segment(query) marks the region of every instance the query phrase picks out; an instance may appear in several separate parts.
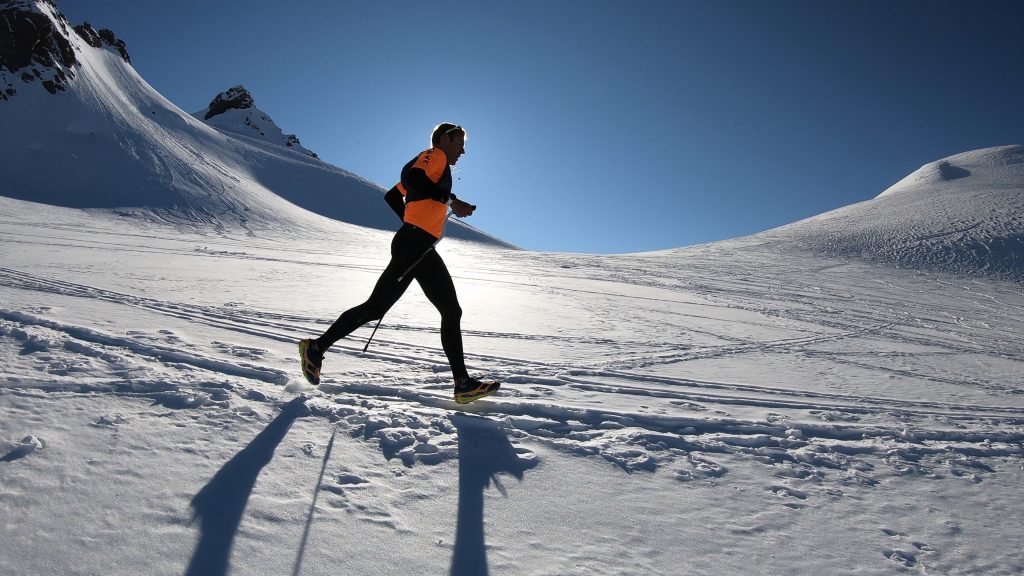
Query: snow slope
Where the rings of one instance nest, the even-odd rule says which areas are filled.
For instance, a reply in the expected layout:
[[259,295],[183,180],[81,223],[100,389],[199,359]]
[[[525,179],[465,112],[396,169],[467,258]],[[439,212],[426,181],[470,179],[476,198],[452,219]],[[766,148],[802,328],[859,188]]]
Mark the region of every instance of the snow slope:
[[929,268],[967,275],[983,274],[1018,280],[1024,279],[1024,146],[1003,146],[958,154],[925,165],[871,200],[836,210],[765,233],[762,237],[792,248],[802,248],[833,256],[865,258],[909,268]]
[[[37,82],[20,85],[16,95],[0,104],[0,144],[6,152],[0,159],[0,186],[3,196],[74,208],[118,209],[121,214],[167,219],[186,226],[307,227],[323,219],[311,218],[301,207],[332,219],[382,229],[396,229],[398,220],[382,200],[382,188],[286,145],[213,128],[179,109],[151,88],[115,49],[92,47],[67,26],[55,26],[53,33],[66,40],[76,55],[77,64],[70,66],[66,89],[51,95]],[[501,244],[498,240],[457,221],[448,229],[451,236]],[[17,3],[60,23],[63,18],[50,3],[41,1]]]

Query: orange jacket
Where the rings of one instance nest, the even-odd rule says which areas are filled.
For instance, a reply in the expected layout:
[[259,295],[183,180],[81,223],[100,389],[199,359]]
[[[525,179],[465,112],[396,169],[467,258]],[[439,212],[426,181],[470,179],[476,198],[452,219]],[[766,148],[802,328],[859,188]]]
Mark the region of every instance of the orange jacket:
[[444,152],[437,148],[431,148],[422,152],[402,168],[401,181],[395,186],[405,198],[405,205],[403,221],[421,228],[437,238],[442,237],[447,216],[448,205],[456,196],[451,193],[452,183],[451,170]]

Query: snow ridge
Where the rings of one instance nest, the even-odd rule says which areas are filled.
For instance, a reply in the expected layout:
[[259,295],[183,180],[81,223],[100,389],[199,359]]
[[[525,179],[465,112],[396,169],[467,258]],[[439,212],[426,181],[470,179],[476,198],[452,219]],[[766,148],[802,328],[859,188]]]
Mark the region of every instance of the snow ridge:
[[755,236],[752,240],[767,240],[782,249],[805,249],[833,257],[860,258],[893,264],[905,268],[939,270],[964,275],[984,275],[1019,281],[1024,279],[1024,146],[1004,146],[967,152],[926,164],[873,199],[814,217]]

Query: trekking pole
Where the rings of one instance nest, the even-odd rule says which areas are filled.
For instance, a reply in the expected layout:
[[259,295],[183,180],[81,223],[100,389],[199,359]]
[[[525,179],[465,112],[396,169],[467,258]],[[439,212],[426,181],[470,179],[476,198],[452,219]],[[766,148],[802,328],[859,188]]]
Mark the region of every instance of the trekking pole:
[[[400,284],[408,274],[410,274],[421,261],[427,257],[429,253],[435,249],[438,244],[444,237],[446,226],[450,216],[455,212],[449,211],[446,216],[442,229],[442,236],[435,240],[427,250],[421,255],[399,276],[397,282]],[[363,349],[362,353],[366,353],[371,342],[383,318],[383,314],[375,326]]]

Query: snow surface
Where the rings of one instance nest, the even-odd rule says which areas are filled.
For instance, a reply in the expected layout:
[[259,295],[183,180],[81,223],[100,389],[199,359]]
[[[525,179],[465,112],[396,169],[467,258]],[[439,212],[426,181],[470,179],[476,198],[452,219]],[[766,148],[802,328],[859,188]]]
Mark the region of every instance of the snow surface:
[[871,200],[843,208],[762,234],[765,239],[777,238],[781,244],[835,256],[865,258],[909,268],[926,268],[966,275],[981,274],[1024,282],[1024,146],[1004,146],[960,154],[925,165]]
[[313,391],[299,382],[296,340],[320,333],[339,312],[365,298],[384,263],[389,234],[338,223],[333,241],[312,254],[303,249],[314,237],[277,231],[184,233],[156,224],[127,227],[122,219],[3,200],[0,228],[0,357],[5,368],[0,388],[0,560],[15,574],[207,574],[303,573],[624,574],[1018,573],[1024,568],[1016,542],[1024,510],[1019,496],[1024,464],[1024,397],[1021,384],[1024,297],[1019,284],[899,270],[860,262],[706,246],[682,256],[608,257],[517,252],[447,239],[440,247],[459,289],[470,370],[504,378],[502,394],[461,409],[450,400],[450,377],[437,334],[438,315],[415,288],[389,313],[367,355],[360,352],[369,327],[342,341],[327,357],[322,387]]
[[[459,291],[469,369],[505,380],[500,394],[462,408],[451,401],[451,377],[438,337],[439,316],[415,287],[389,312],[366,355],[361,353],[369,325],[328,353],[318,390],[302,383],[295,352],[298,339],[319,334],[343,310],[365,299],[386,262],[390,232],[314,215],[274,195],[263,179],[278,169],[290,178],[343,172],[302,154],[224,135],[174,108],[108,52],[85,47],[70,98],[18,96],[0,107],[5,151],[0,188],[0,571],[4,574],[571,574],[1019,574],[1024,470],[1024,296],[1017,266],[974,246],[1020,236],[1020,148],[972,152],[927,166],[876,199],[753,237],[657,253],[617,256],[533,253],[451,238],[438,245]],[[934,235],[953,213],[985,219],[957,235]],[[131,210],[111,199],[136,189]],[[363,194],[382,206],[379,188]],[[35,129],[18,115],[32,112]],[[16,125],[20,146],[7,139]]]

